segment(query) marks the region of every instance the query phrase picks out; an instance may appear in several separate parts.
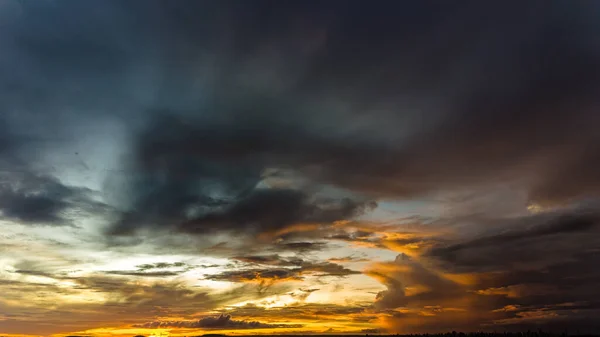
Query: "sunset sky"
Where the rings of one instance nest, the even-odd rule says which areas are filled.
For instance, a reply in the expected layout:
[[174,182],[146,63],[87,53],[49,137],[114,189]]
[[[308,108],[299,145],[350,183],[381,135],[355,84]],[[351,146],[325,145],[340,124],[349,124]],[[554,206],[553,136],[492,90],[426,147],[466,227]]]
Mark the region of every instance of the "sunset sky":
[[323,333],[416,333],[450,331],[513,331],[535,329],[600,332],[600,3],[596,1],[347,1],[0,0],[0,335],[193,336],[208,333],[246,334]]

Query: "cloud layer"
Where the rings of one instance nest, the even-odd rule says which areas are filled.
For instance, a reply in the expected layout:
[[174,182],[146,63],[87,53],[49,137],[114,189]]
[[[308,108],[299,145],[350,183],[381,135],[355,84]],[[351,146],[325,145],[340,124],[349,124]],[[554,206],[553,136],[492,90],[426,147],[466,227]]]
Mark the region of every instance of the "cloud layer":
[[[14,316],[0,314],[0,332],[45,334],[52,316],[44,307],[81,318],[72,331],[107,327],[184,329],[263,329],[322,332],[478,330],[581,327],[596,332],[598,272],[600,165],[599,133],[600,45],[599,6],[593,2],[537,1],[450,2],[436,1],[366,4],[361,1],[218,1],[107,0],[103,2],[8,0],[0,4],[0,253],[0,292],[12,295],[0,301],[0,312],[15,312]],[[103,304],[116,312],[96,318]]]

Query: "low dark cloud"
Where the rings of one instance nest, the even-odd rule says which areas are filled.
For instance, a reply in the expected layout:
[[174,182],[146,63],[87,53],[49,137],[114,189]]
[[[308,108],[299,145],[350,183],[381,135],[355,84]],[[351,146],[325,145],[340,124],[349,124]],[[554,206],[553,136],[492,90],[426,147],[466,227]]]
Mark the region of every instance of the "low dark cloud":
[[442,262],[450,269],[464,271],[480,271],[534,268],[540,268],[570,259],[584,249],[590,249],[598,243],[596,237],[598,230],[599,219],[596,211],[584,210],[567,210],[506,220],[501,233],[486,235],[469,241],[443,246],[434,247],[428,254]]
[[144,264],[136,266],[139,270],[144,270],[160,269],[176,267],[177,268],[183,267],[187,267],[187,264],[183,262],[176,262],[172,263],[164,262],[157,262],[159,263],[148,264]]
[[195,321],[158,321],[135,325],[135,327],[146,328],[187,328],[191,329],[195,328],[204,329],[247,329],[292,328],[297,328],[302,327],[302,325],[296,324],[278,324],[264,323],[257,321],[238,320],[232,319],[230,315],[225,315],[221,315],[216,317],[205,317]]
[[27,224],[52,225],[72,225],[70,218],[78,213],[83,214],[108,214],[109,208],[102,203],[91,199],[92,191],[84,188],[66,186],[57,179],[50,176],[37,175],[24,171],[22,172],[0,172],[0,208],[1,216],[5,219]]
[[[238,282],[264,282],[268,283],[284,281],[302,281],[305,275],[312,275],[320,277],[330,276],[331,277],[345,277],[356,274],[360,274],[361,272],[349,269],[338,264],[329,262],[313,262],[297,258],[283,258],[277,255],[270,255],[268,256],[259,256],[237,257],[234,259],[250,264],[251,267],[239,270],[232,270],[205,276],[206,279],[223,281]],[[261,267],[255,267],[256,264]]]
[[298,281],[302,279],[298,274],[299,270],[287,269],[254,269],[252,270],[226,271],[218,274],[207,275],[205,278],[211,280],[235,282],[241,282],[264,281],[268,282],[285,281],[295,280]]
[[[289,292],[288,288],[273,285],[267,289],[248,284],[233,288],[224,292],[212,293],[206,288],[191,288],[181,282],[159,280],[143,284],[130,277],[97,274],[84,277],[62,277],[61,280],[70,280],[78,285],[73,289],[88,291],[101,294],[107,297],[103,305],[110,308],[114,312],[145,318],[164,314],[167,309],[170,314],[184,316],[190,316],[203,310],[208,311],[227,305],[247,300],[254,300],[266,297]],[[176,302],[176,307],[172,304]]]
[[194,268],[186,264],[187,263],[181,262],[168,263],[166,262],[157,262],[159,263],[148,264],[144,264],[136,266],[138,270],[122,270],[104,271],[103,274],[116,275],[130,276],[151,277],[161,277],[176,276],[184,273]]
[[[213,233],[219,231],[229,231],[242,230],[261,233],[273,232],[298,223],[309,223],[326,224],[360,215],[366,210],[374,206],[349,199],[335,200],[331,202],[311,201],[307,195],[300,191],[273,189],[257,189],[230,202],[212,200],[207,204],[195,198],[189,199],[191,203],[183,202],[173,206],[180,208],[172,217],[164,219],[166,224],[174,223],[174,229],[186,233]],[[160,225],[161,217],[155,218],[151,213],[129,213],[114,227],[111,233],[116,234],[126,234],[138,227],[150,226],[154,227]],[[201,211],[201,215],[186,217],[185,211],[194,210],[189,207],[205,207],[209,210]],[[142,205],[141,209],[145,212],[151,205]],[[219,206],[215,211],[214,206]]]
[[386,332],[382,329],[371,328],[369,329],[362,329],[361,332],[367,334],[381,334]]
[[[334,317],[337,319],[360,320],[361,317],[365,317],[374,318],[374,313],[371,312],[371,306],[354,305],[350,304],[346,305],[319,303],[296,303],[283,306],[278,306],[267,308],[250,304],[238,307],[227,308],[227,312],[234,316],[255,317],[265,320],[272,320],[281,317],[292,317],[299,320],[304,319],[313,320],[317,317]],[[225,310],[219,310],[219,312],[225,312]]]
[[275,242],[269,249],[276,252],[292,252],[299,253],[314,252],[323,250],[327,248],[328,244],[324,241],[313,242],[305,241],[298,241],[294,242]]
[[56,276],[49,272],[38,270],[18,269],[13,272],[18,274],[27,275],[38,276],[51,278],[55,278]]
[[161,277],[176,276],[180,274],[181,274],[181,272],[169,271],[130,271],[117,270],[113,271],[107,271],[103,272],[106,274],[117,275],[130,276],[151,277]]
[[350,199],[335,200],[331,203],[321,204],[309,201],[307,196],[298,191],[270,189],[268,190],[257,190],[243,199],[234,204],[223,212],[210,213],[187,222],[182,227],[183,231],[202,232],[204,228],[210,225],[219,228],[242,228],[246,226],[256,227],[262,232],[270,232],[298,223],[331,223],[337,220],[341,220],[362,214],[367,207],[373,206],[355,202]]
[[501,328],[516,331],[523,331],[537,327],[544,326],[546,330],[568,332],[583,333],[597,331],[600,326],[593,318],[600,312],[600,306],[596,303],[568,303],[534,306],[507,306],[498,310],[504,312],[505,316],[494,321],[492,324]]

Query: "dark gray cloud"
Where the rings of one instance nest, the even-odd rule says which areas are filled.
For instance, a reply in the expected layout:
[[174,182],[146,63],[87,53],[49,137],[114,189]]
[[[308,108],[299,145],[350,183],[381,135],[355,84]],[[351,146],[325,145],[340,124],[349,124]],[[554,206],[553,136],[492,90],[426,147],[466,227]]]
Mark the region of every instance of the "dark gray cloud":
[[120,270],[104,271],[103,274],[117,275],[130,276],[153,277],[157,277],[176,276],[186,272],[194,268],[186,264],[187,263],[181,262],[168,263],[166,262],[157,262],[159,263],[148,264],[144,264],[136,266],[138,270]]
[[153,277],[159,277],[176,276],[180,274],[181,274],[181,272],[169,271],[130,271],[117,270],[113,271],[107,271],[103,272],[106,274],[117,275],[130,276]]
[[5,219],[27,224],[40,225],[72,225],[71,220],[74,216],[88,214],[103,214],[107,215],[110,211],[110,207],[94,198],[94,192],[88,188],[77,186],[69,186],[54,176],[46,169],[39,169],[31,157],[39,154],[34,150],[48,140],[35,134],[20,134],[17,127],[7,121],[6,114],[0,117],[0,168],[0,216]]
[[319,276],[329,276],[342,277],[361,273],[332,263],[317,263],[315,264],[307,264],[301,267],[288,269],[277,269],[273,268],[267,269],[253,269],[237,271],[228,271],[217,274],[206,276],[206,279],[236,282],[263,281],[279,281],[302,280],[304,274],[313,274]]
[[233,257],[234,260],[243,262],[245,263],[261,265],[282,266],[295,266],[303,263],[304,261],[300,258],[296,257],[288,258],[284,258],[277,254],[273,254],[271,255],[259,255],[237,256]]
[[[105,195],[125,213],[115,232],[129,232],[153,219],[152,228],[176,219],[198,219],[189,226],[205,229],[208,220],[241,226],[234,213],[260,191],[254,190],[266,168],[290,170],[309,179],[375,195],[415,196],[480,184],[497,179],[520,180],[536,201],[552,201],[597,195],[595,116],[593,112],[599,75],[595,5],[553,2],[549,5],[496,2],[487,6],[469,1],[447,4],[435,1],[405,4],[382,4],[366,9],[358,2],[273,4],[268,2],[227,1],[217,5],[156,1],[81,5],[72,2],[50,5],[25,0],[3,30],[1,41],[7,51],[0,65],[6,71],[2,85],[10,92],[2,106],[12,128],[43,139],[51,135],[73,141],[74,130],[107,118],[116,118],[128,134],[122,147],[129,152],[119,164],[122,171],[107,178]],[[12,144],[12,136],[4,136],[1,144]],[[228,206],[234,214],[221,211]]]
[[282,281],[298,281],[302,280],[304,276],[309,274],[321,277],[325,276],[344,277],[355,274],[360,274],[361,272],[350,269],[338,264],[330,262],[315,262],[301,259],[297,257],[285,258],[278,255],[267,255],[263,256],[242,256],[234,257],[235,260],[249,264],[250,268],[245,268],[234,270],[230,270],[215,274],[205,276],[205,279],[235,282],[263,282],[270,283]]
[[[564,9],[558,4],[540,10],[535,4],[519,6],[518,11],[511,5],[494,5],[498,11],[486,23],[470,17],[484,8],[471,3],[457,6],[451,9],[457,20],[448,20],[449,30],[475,30],[481,32],[482,40],[467,46],[463,45],[462,57],[470,58],[471,64],[464,65],[447,54],[425,56],[431,69],[444,59],[445,63],[438,76],[448,82],[462,80],[451,73],[456,72],[471,86],[456,93],[439,94],[435,83],[422,83],[435,77],[421,66],[422,88],[409,86],[416,60],[433,47],[418,49],[427,44],[441,48],[434,25],[410,48],[391,47],[388,42],[413,25],[413,21],[395,24],[385,28],[372,23],[370,14],[352,22],[353,27],[364,25],[381,38],[369,41],[348,25],[356,7],[349,6],[333,26],[328,20],[324,25],[328,42],[294,87],[274,98],[262,93],[237,100],[218,101],[209,105],[209,117],[187,118],[189,124],[182,126],[158,119],[159,130],[150,126],[151,142],[142,138],[138,148],[142,158],[177,162],[177,158],[199,157],[212,162],[226,162],[256,170],[266,166],[293,167],[319,180],[357,189],[404,195],[411,195],[483,182],[499,175],[512,175],[517,169],[520,178],[534,168],[553,178],[554,170],[543,169],[551,158],[575,147],[595,142],[587,128],[596,118],[585,111],[598,78],[594,66],[597,52],[590,44],[586,23],[571,26],[569,19],[556,19],[553,14]],[[398,91],[416,96],[428,94],[442,101],[451,102],[434,126],[424,127],[407,141],[391,143],[375,139],[366,140],[360,127],[352,132],[347,129],[358,117],[358,110],[340,114],[343,122],[337,130],[329,126],[333,122],[303,108],[308,103],[326,105],[330,99],[348,99],[356,105],[376,110],[381,101],[388,102],[393,113],[385,115],[387,123],[397,126],[416,117],[401,109],[401,103],[387,96]],[[274,25],[281,25],[290,14],[302,20],[303,11],[290,12],[278,7],[278,17],[272,19]],[[432,25],[436,13],[428,14],[416,5],[413,10]],[[251,26],[246,34],[261,47],[265,36],[251,36],[258,27]],[[285,50],[285,46],[275,37],[274,48]],[[357,54],[350,45],[364,45],[363,51]],[[527,14],[534,11],[539,15],[537,20],[529,20]],[[217,91],[214,97],[237,95]],[[255,16],[266,15],[258,5]],[[564,179],[549,179],[540,183],[547,184]],[[521,170],[521,161],[526,161],[525,172]],[[327,126],[329,133],[317,132]],[[555,55],[551,60],[543,57],[549,54]],[[404,50],[416,50],[412,56]],[[415,102],[417,110],[424,103]],[[316,166],[318,170],[302,170]],[[577,14],[577,7],[568,9]],[[544,120],[541,128],[535,123]],[[323,25],[317,18],[316,27]],[[299,96],[305,100],[298,105]],[[504,19],[510,12],[511,20]],[[380,90],[367,89],[370,85]],[[377,8],[372,15],[384,9]]]
[[217,317],[205,317],[195,321],[158,321],[135,325],[135,327],[148,328],[191,328],[214,329],[248,329],[271,328],[295,328],[302,327],[302,325],[296,324],[276,324],[264,323],[257,321],[238,320],[232,319],[230,315],[221,315]]
[[164,262],[157,262],[159,263],[148,264],[144,264],[136,266],[139,270],[144,270],[161,269],[175,267],[187,267],[187,264],[183,262],[176,262],[172,263]]
[[204,278],[211,280],[235,282],[267,281],[269,282],[297,280],[296,281],[303,279],[298,274],[300,268],[292,269],[278,269],[272,268],[270,269],[253,269],[247,270],[225,271],[218,274],[208,275]]
[[278,252],[289,252],[304,253],[314,251],[324,250],[327,246],[327,243],[323,241],[314,242],[304,241],[298,241],[294,242],[277,242],[273,244],[270,250]]
[[307,299],[310,294],[316,291],[321,290],[317,288],[307,289],[300,288],[295,292],[293,292],[289,293],[290,296],[295,299],[299,301],[303,301]]
[[333,199],[315,196],[299,190],[277,188],[273,189],[256,188],[261,179],[262,170],[268,167],[259,153],[253,153],[252,146],[265,147],[264,151],[272,151],[271,146],[279,146],[277,141],[267,139],[261,140],[263,130],[255,130],[250,126],[233,125],[211,126],[189,125],[183,122],[161,119],[146,132],[142,133],[133,166],[141,176],[124,182],[131,188],[132,207],[113,228],[111,234],[127,234],[142,226],[157,228],[171,226],[180,231],[190,233],[208,233],[220,230],[238,230],[262,233],[278,230],[297,223],[329,223],[359,215],[375,207],[376,203],[344,198]]
[[142,285],[134,279],[127,277],[97,274],[84,277],[62,277],[61,280],[70,280],[77,284],[76,289],[86,290],[96,292],[106,296],[106,300],[103,304],[104,310],[109,307],[111,312],[129,315],[133,313],[138,317],[150,317],[164,315],[167,309],[169,313],[183,316],[189,316],[203,310],[208,311],[241,301],[258,299],[289,292],[288,288],[274,285],[267,288],[246,284],[224,292],[209,294],[208,289],[198,288],[191,288],[181,282],[165,281],[160,280]]
[[[201,234],[214,234],[220,232],[228,232],[233,235],[237,235],[250,233],[276,235],[277,231],[296,224],[313,224],[328,225],[337,220],[341,220],[358,216],[375,207],[375,203],[356,201],[347,198],[336,200],[313,200],[306,194],[300,191],[277,189],[256,189],[248,194],[235,198],[230,201],[211,201],[210,206],[195,198],[190,199],[191,203],[182,202],[176,203],[177,197],[170,204],[174,207],[166,212],[161,212],[159,208],[165,205],[146,205],[126,214],[111,228],[109,233],[113,235],[133,235],[137,229],[147,227],[159,230],[171,229],[182,233]],[[324,243],[314,242],[282,242],[273,246],[273,250],[307,251],[321,248]],[[166,194],[158,194],[159,198],[165,198]]]
[[51,278],[55,278],[56,276],[49,272],[47,272],[39,270],[38,270],[18,269],[13,272],[20,274],[25,275],[39,276]]
[[298,303],[294,305],[280,306],[273,307],[269,309],[251,304],[225,309],[218,310],[218,312],[229,313],[234,316],[257,317],[270,319],[287,316],[297,319],[306,319],[311,320],[317,317],[338,317],[359,318],[370,309],[370,306],[352,305],[345,305],[318,303]]
[[[494,11],[471,2],[447,6],[449,19],[438,21],[439,12],[426,10],[434,5],[407,5],[409,9],[376,7],[356,18],[359,8],[349,4],[333,17],[334,4],[319,8],[319,16],[308,17],[315,4],[269,8],[255,4],[245,20],[239,20],[237,9],[248,5],[231,2],[210,9],[223,15],[223,26],[230,26],[241,35],[228,36],[222,46],[215,42],[228,30],[212,29],[214,36],[198,35],[196,45],[183,27],[188,24],[201,30],[218,26],[213,19],[202,23],[189,22],[179,7],[160,3],[144,12],[151,18],[155,8],[162,8],[168,36],[175,36],[189,46],[185,51],[174,44],[169,57],[186,67],[203,67],[202,47],[224,57],[208,70],[217,74],[207,83],[173,75],[178,72],[164,63],[157,66],[166,73],[160,103],[145,113],[147,122],[133,132],[132,155],[126,166],[135,175],[124,180],[129,206],[114,232],[125,233],[146,226],[161,228],[161,223],[183,222],[182,231],[207,232],[215,222],[226,228],[247,228],[252,221],[262,224],[257,228],[274,229],[287,225],[305,206],[299,191],[256,191],[265,168],[288,169],[317,181],[378,195],[414,196],[475,185],[497,179],[523,180],[533,199],[541,201],[594,193],[594,173],[584,174],[587,188],[573,180],[582,163],[589,163],[596,151],[573,151],[596,142],[591,129],[596,117],[588,111],[594,104],[593,90],[597,87],[596,63],[598,51],[589,32],[598,27],[586,19],[585,8],[554,3],[550,6],[494,4]],[[244,206],[263,199],[270,192],[280,203],[276,209],[285,209],[286,220],[269,208],[269,217],[244,212]],[[420,23],[410,20],[383,26],[372,21],[387,22],[378,15],[389,12],[410,12],[420,18]],[[260,60],[283,62],[278,73],[272,75]],[[309,22],[310,29],[297,32],[289,22]],[[297,53],[302,60],[280,56],[309,47],[310,54]],[[420,39],[412,40],[405,34],[417,25]],[[199,89],[194,99],[187,88],[175,93],[187,83]],[[244,76],[263,76],[252,84],[244,83]],[[557,14],[567,9],[578,22]],[[181,98],[186,104],[175,104],[171,96]],[[264,31],[263,24],[265,17],[271,28]],[[480,32],[465,37],[464,31]],[[530,20],[529,13],[536,13],[536,20]],[[363,46],[359,53],[352,47],[357,45]],[[365,31],[377,39],[366,38]],[[269,89],[280,88],[276,95]]]
[[505,221],[500,233],[487,233],[480,237],[468,241],[443,246],[440,242],[428,253],[449,268],[462,271],[482,271],[530,268],[540,268],[570,259],[581,252],[595,247],[598,243],[597,237],[599,220],[596,210],[576,210],[571,210],[552,212],[548,214],[533,215]]
[[89,189],[69,186],[64,185],[57,179],[50,176],[36,175],[26,172],[0,172],[0,211],[3,218],[27,224],[54,225],[71,225],[69,217],[74,215],[73,212],[85,212],[95,214],[104,212],[108,214],[110,208],[101,202],[97,201],[92,198],[93,193]]

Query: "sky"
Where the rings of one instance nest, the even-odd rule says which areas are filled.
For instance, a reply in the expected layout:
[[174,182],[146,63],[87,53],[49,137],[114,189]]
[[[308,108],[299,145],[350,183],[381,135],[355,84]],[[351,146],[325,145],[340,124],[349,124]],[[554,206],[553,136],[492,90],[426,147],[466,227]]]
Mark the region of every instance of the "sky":
[[0,333],[4,336],[190,336],[211,333],[237,334],[416,333],[451,331],[515,331],[541,328],[549,331],[600,332],[600,131],[600,3],[592,1],[314,1],[0,0]]

